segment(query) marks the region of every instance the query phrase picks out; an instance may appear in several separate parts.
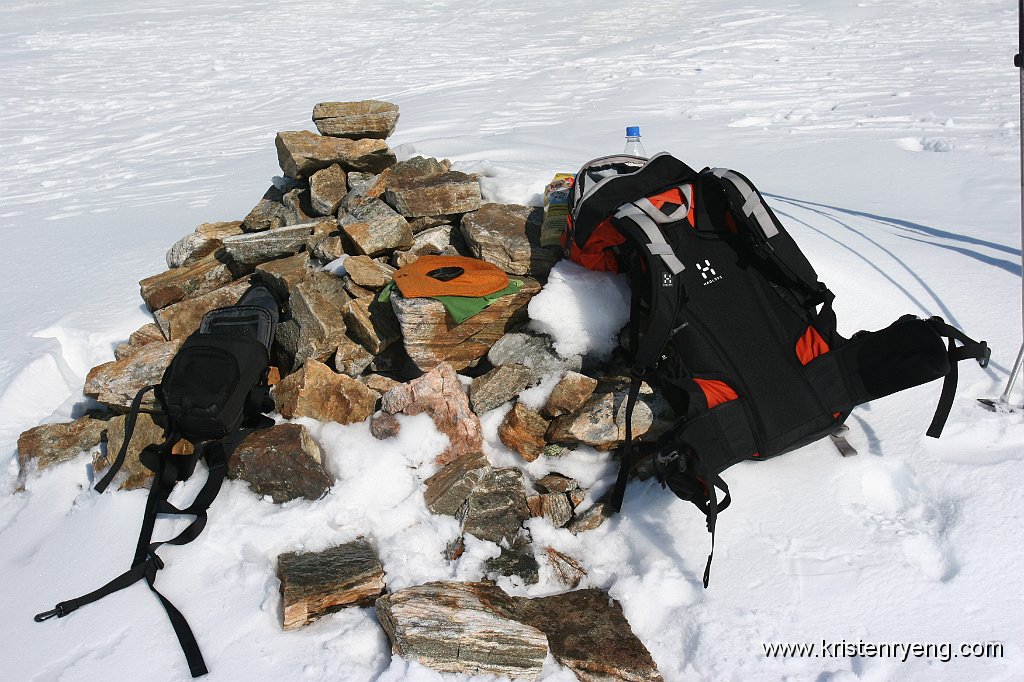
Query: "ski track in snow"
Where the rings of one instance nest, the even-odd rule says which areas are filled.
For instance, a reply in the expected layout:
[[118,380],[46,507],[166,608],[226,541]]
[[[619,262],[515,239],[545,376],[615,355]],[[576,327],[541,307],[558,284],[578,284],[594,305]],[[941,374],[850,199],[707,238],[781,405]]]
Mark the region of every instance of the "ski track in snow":
[[[278,130],[313,129],[308,115],[316,101],[374,98],[397,102],[403,114],[391,142],[402,157],[437,154],[480,176],[488,200],[535,203],[551,174],[620,148],[623,125],[641,124],[648,151],[670,150],[692,165],[733,165],[752,177],[835,293],[842,333],[882,327],[902,314],[940,315],[996,349],[988,371],[962,365],[959,397],[942,440],[924,442],[938,387],[928,385],[857,409],[849,422],[860,457],[841,461],[829,444],[817,443],[766,464],[744,463],[727,472],[735,502],[720,521],[711,591],[699,587],[709,541],[695,511],[649,481],[630,485],[624,515],[579,538],[536,520],[529,523],[538,547],[548,544],[583,561],[591,584],[615,596],[668,680],[899,680],[1020,679],[1021,665],[1021,473],[1024,468],[1024,425],[1019,415],[980,413],[970,397],[999,394],[1019,341],[1018,137],[1013,7],[1006,2],[777,0],[761,3],[660,0],[629,8],[601,0],[499,5],[465,0],[308,2],[294,8],[267,2],[150,2],[132,9],[110,0],[14,1],[0,7],[0,62],[7,68],[0,96],[0,230],[9,243],[0,331],[0,490],[3,575],[18,589],[0,608],[9,635],[0,661],[14,680],[127,679],[143,661],[163,679],[187,679],[162,612],[144,588],[133,588],[53,624],[30,625],[31,614],[99,584],[117,570],[108,557],[128,554],[142,506],[140,493],[90,494],[87,457],[29,477],[24,492],[14,493],[16,435],[43,420],[67,420],[86,407],[79,394],[88,368],[112,358],[112,347],[148,319],[138,304],[136,281],[162,269],[165,249],[200,222],[239,219],[257,201],[278,171],[272,138]],[[457,532],[455,521],[427,514],[419,490],[443,441],[424,419],[410,419],[397,443],[382,447],[364,428],[306,423],[324,445],[336,486],[326,500],[277,507],[230,483],[211,509],[209,527],[182,555],[168,550],[160,587],[187,613],[217,679],[463,680],[393,658],[370,609],[335,614],[297,633],[280,633],[274,558],[282,551],[319,549],[366,534],[380,551],[392,590],[434,579],[478,579],[495,546],[470,540],[463,560],[450,566],[439,555]],[[1003,641],[1008,651],[1002,660],[768,659],[761,642],[866,641]],[[582,449],[566,460],[542,459],[525,467],[533,477],[555,469],[582,479],[599,495],[615,474],[606,456]],[[484,416],[488,456],[497,466],[519,463],[494,436],[503,408]],[[538,587],[500,583],[517,594],[546,594],[560,589],[546,567]],[[550,660],[542,679],[559,682],[574,676]]]

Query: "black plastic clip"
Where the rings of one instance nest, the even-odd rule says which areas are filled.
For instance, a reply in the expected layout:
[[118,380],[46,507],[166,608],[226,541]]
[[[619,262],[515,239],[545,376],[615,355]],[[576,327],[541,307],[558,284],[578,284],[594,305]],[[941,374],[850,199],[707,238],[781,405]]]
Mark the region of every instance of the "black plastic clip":
[[40,613],[34,616],[35,622],[43,622],[55,617],[63,617],[67,614],[63,610],[59,604],[54,609]]
[[981,368],[987,368],[991,357],[991,349],[988,345],[986,341],[981,341],[980,345],[982,349],[982,355],[977,359],[978,363]]

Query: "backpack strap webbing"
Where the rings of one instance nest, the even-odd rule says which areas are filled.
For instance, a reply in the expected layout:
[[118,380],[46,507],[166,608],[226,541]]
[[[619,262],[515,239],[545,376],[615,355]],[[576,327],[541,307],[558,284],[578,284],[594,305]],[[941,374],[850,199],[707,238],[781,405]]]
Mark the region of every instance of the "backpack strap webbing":
[[[931,423],[926,433],[929,437],[938,438],[941,434],[953,404],[958,378],[958,362],[967,359],[976,359],[982,368],[987,367],[991,354],[991,350],[985,341],[978,342],[968,337],[960,330],[947,323],[940,317],[932,317],[927,321],[941,337],[948,339],[947,352],[949,360],[949,370],[944,379],[937,407]],[[956,346],[958,340],[962,345]]]
[[[683,288],[678,276],[685,268],[666,239],[659,226],[685,219],[690,207],[685,205],[664,212],[645,198],[621,205],[614,214],[615,225],[635,245],[638,256],[643,259],[647,275],[646,289],[649,303],[647,326],[640,335],[638,322],[641,284],[636,276],[631,283],[630,343],[633,360],[625,412],[625,439],[618,476],[609,499],[609,509],[613,512],[620,511],[634,457],[632,423],[632,417],[645,372],[656,365],[666,344],[672,336],[676,313],[683,295]],[[681,185],[682,196],[692,202],[692,192]]]
[[141,403],[145,394],[150,391],[156,389],[156,384],[144,387],[138,391],[131,404],[125,423],[125,432],[121,447],[108,471],[100,481],[93,488],[101,494],[110,484],[123,465],[136,424],[137,418],[141,408]]
[[[156,456],[143,461],[154,470],[155,475],[151,485],[140,532],[131,568],[96,590],[80,597],[58,603],[54,609],[36,615],[35,620],[39,623],[54,617],[61,618],[82,607],[145,579],[149,588],[159,599],[167,614],[189,666],[193,678],[205,675],[208,671],[197,642],[187,621],[178,609],[155,588],[156,573],[165,566],[155,551],[163,545],[184,545],[197,538],[207,523],[207,511],[219,493],[226,476],[229,457],[245,437],[257,428],[243,428],[221,440],[205,442],[197,445],[197,452],[207,463],[209,471],[208,478],[190,505],[182,510],[170,503],[168,498],[178,481],[187,477],[195,460],[191,457],[171,454],[174,442],[168,441],[159,446],[151,446],[147,454]],[[167,541],[151,542],[157,515],[194,515],[194,520],[176,536]]]

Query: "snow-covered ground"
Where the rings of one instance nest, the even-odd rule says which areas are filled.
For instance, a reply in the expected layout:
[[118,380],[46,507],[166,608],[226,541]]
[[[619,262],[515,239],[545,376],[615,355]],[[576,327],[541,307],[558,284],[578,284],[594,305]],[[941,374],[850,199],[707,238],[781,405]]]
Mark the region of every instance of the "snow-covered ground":
[[[923,437],[939,387],[920,387],[855,410],[848,424],[861,456],[844,460],[822,442],[765,464],[738,465],[726,473],[736,502],[721,519],[711,590],[699,587],[708,541],[697,512],[651,482],[630,485],[624,515],[579,538],[534,520],[533,537],[582,560],[589,585],[609,589],[669,680],[1014,680],[1024,678],[1024,498],[1024,426],[1020,415],[985,413],[972,399],[999,394],[1021,341],[1016,7],[1011,2],[798,0],[486,2],[463,0],[304,2],[9,0],[0,5],[0,230],[5,242],[0,321],[0,560],[4,680],[187,679],[187,671],[161,608],[142,585],[114,595],[68,618],[37,625],[32,614],[93,588],[124,568],[133,548],[145,493],[90,494],[87,456],[29,479],[25,492],[14,493],[16,436],[41,421],[67,421],[80,406],[83,376],[146,319],[136,281],[162,270],[165,248],[203,221],[240,219],[278,174],[272,136],[279,130],[310,128],[309,113],[317,101],[377,98],[400,104],[397,153],[449,157],[459,169],[481,173],[488,199],[534,204],[550,176],[621,148],[624,125],[641,124],[648,152],[668,150],[693,165],[736,166],[757,182],[833,291],[843,333],[883,327],[902,313],[943,316],[995,348],[990,370],[963,364],[958,398],[941,441]],[[216,680],[436,680],[443,676],[393,658],[371,610],[345,610],[298,632],[280,632],[274,560],[279,552],[321,548],[365,535],[379,548],[392,589],[440,578],[476,579],[495,546],[473,542],[457,566],[442,561],[440,552],[457,531],[454,520],[428,514],[418,489],[442,443],[427,420],[417,418],[384,447],[363,426],[309,425],[325,446],[337,485],[327,499],[277,507],[232,482],[219,497],[202,538],[185,548],[167,550],[159,585],[190,619]],[[808,658],[765,656],[764,643],[820,642],[1001,642],[1002,658],[870,658],[839,651]],[[556,467],[601,490],[615,473],[606,456],[580,451],[567,461],[533,463],[531,474]],[[501,408],[484,418],[494,463],[513,461],[494,435]],[[535,588],[502,585],[521,595],[557,590],[550,574]],[[572,674],[549,661],[545,680],[572,680]]]

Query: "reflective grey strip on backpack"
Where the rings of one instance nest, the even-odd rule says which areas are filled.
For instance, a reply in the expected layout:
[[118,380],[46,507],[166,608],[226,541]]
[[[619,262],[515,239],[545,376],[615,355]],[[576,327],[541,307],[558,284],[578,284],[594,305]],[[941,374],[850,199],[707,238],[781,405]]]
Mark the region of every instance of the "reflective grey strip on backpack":
[[662,210],[658,208],[647,198],[641,198],[633,203],[642,210],[653,220],[659,224],[663,224],[680,220],[687,218],[692,204],[692,185],[687,184],[677,187],[685,203],[670,214],[665,214]]
[[[635,204],[623,204],[615,214],[616,218],[629,218],[645,233],[650,243],[646,245],[651,254],[660,256],[672,274],[677,275],[685,269],[683,264],[675,255],[655,221],[646,212]],[[655,213],[661,213],[656,208]]]
[[753,220],[760,226],[765,238],[770,238],[778,234],[779,232],[756,190],[751,187],[741,176],[731,170],[723,168],[714,168],[710,171],[717,177],[730,182],[737,190],[745,202],[741,209],[744,215]]

